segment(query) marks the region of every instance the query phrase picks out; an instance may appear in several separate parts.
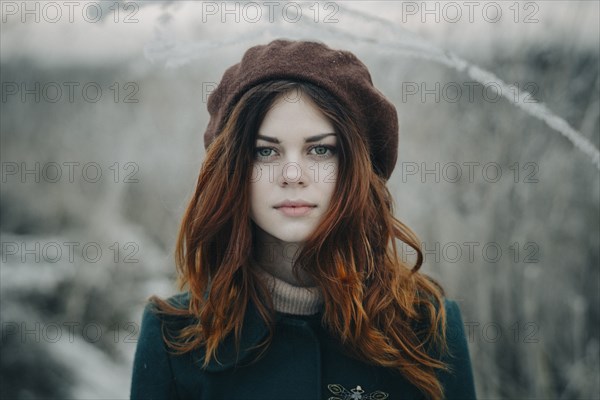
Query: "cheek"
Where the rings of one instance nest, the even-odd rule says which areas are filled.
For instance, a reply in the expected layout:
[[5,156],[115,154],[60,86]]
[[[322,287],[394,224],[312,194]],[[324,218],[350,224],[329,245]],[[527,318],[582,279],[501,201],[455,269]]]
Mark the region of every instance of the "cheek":
[[334,185],[337,179],[339,167],[339,163],[338,160],[333,160],[319,164],[318,171],[318,183],[321,184]]
[[254,185],[251,185],[250,190],[250,197],[249,195],[250,203],[250,210],[253,215],[258,205],[260,201],[258,197],[258,193],[261,191],[256,189],[258,188]]
[[251,167],[250,172],[250,179],[251,185],[257,183],[260,179],[262,175],[263,171],[261,167],[255,164]]
[[256,191],[260,191],[262,187],[263,188],[268,186],[274,179],[270,176],[274,173],[267,167],[254,166],[250,178],[250,187]]
[[250,191],[249,195],[250,205],[250,213],[253,219],[254,219],[264,213],[265,208],[269,205],[269,188],[265,187],[264,183],[260,180],[250,183]]
[[328,187],[326,192],[324,192],[324,200],[327,205],[329,205],[333,202],[332,201],[334,190],[334,188],[332,187]]
[[322,193],[325,198],[330,199],[334,192],[336,187],[337,175],[338,166],[337,163],[327,165],[321,172],[320,175],[320,182],[318,182],[321,188]]

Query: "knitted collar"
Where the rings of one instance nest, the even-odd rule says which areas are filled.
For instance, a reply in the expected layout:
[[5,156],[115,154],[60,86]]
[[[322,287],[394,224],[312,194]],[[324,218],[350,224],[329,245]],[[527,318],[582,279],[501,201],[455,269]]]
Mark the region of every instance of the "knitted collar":
[[272,295],[274,307],[276,311],[284,314],[305,315],[312,315],[317,313],[321,310],[323,303],[323,295],[318,287],[301,287],[292,285],[278,278],[262,268],[257,263],[252,263],[254,269],[260,278],[265,281]]

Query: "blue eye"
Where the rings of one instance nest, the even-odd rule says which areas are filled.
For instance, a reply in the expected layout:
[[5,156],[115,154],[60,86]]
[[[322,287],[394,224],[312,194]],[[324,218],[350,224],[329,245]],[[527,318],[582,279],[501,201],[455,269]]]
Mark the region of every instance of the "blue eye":
[[336,154],[336,148],[335,146],[323,145],[317,145],[313,147],[312,146],[311,150],[318,149],[323,149],[326,151],[324,152],[317,152],[317,156],[321,158],[324,158],[332,156]]
[[[334,156],[336,153],[337,149],[335,146],[325,145],[316,145],[309,148],[309,153],[318,158],[328,158]],[[272,157],[276,156],[277,150],[272,147],[255,147],[255,158],[264,161],[269,159]]]
[[270,154],[265,154],[264,151],[267,150],[267,152],[275,150],[273,148],[267,147],[257,147],[256,150],[256,154],[257,152],[259,156],[264,157],[269,157]]
[[261,160],[267,159],[271,157],[273,153],[269,153],[275,151],[275,149],[271,147],[256,147],[255,150],[255,158]]

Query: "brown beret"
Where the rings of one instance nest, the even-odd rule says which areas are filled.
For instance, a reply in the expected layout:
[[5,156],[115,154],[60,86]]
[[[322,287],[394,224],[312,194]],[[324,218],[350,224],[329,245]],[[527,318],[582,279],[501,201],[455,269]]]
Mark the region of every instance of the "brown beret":
[[310,82],[330,92],[352,115],[356,116],[361,127],[367,135],[370,146],[371,158],[375,172],[386,180],[391,176],[397,160],[398,134],[398,120],[395,107],[379,90],[374,87],[367,67],[351,52],[332,49],[321,43],[310,41],[293,41],[278,39],[266,45],[258,45],[248,49],[240,62],[228,68],[216,89],[209,95],[207,107],[210,115],[210,119],[204,137],[204,145],[206,150],[217,134],[222,130],[230,111],[245,92],[252,87],[265,81],[277,79],[287,79]]

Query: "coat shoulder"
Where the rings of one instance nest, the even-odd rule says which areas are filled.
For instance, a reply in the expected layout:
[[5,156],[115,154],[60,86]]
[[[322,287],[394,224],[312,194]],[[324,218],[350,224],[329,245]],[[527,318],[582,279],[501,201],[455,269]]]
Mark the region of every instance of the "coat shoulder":
[[[161,312],[153,301],[148,300],[143,310],[141,328],[142,326],[141,333],[143,333],[142,339],[147,339],[157,337],[162,330],[162,326],[166,323],[170,325],[177,322],[181,322],[184,319],[181,317],[177,317]],[[165,299],[169,304],[179,309],[186,310],[189,305],[189,292],[174,295]]]
[[[441,352],[441,348],[428,341],[428,353],[431,357],[444,363],[448,369],[447,371],[440,370],[436,373],[445,391],[447,400],[458,399],[476,399],[475,388],[467,336],[465,330],[461,310],[458,302],[445,296],[441,297],[441,302],[436,300],[433,296],[429,296],[437,315],[441,311],[441,305],[446,315],[444,328],[448,352]],[[422,306],[423,318],[417,325],[419,334],[424,335],[430,328],[428,316],[429,310]]]
[[450,369],[439,374],[440,380],[446,392],[446,397],[448,400],[455,399],[476,399],[475,387],[467,335],[465,334],[464,324],[459,304],[455,301],[444,297],[444,306],[446,313],[446,339],[449,352],[444,355],[441,359]]
[[[148,301],[145,306],[142,321],[146,323],[147,326],[155,328],[159,326],[168,330],[166,331],[172,331],[180,329],[186,325],[197,322],[191,315],[173,315],[169,313],[161,312],[156,304],[152,301]],[[178,309],[187,311],[189,308],[190,296],[189,292],[183,292],[171,296],[165,299],[168,304]]]
[[[175,384],[176,378],[173,373],[168,350],[163,338],[164,330],[164,322],[171,319],[171,317],[159,312],[153,302],[148,301],[144,308],[134,359],[132,375],[130,399],[147,399],[176,398],[176,388]],[[179,294],[166,299],[170,304],[178,308],[186,308],[186,300],[189,305],[189,295]]]
[[[181,309],[187,309],[189,305],[190,301],[190,292],[183,292],[170,296],[164,300],[174,307]],[[151,311],[156,311],[156,307],[152,301],[148,301],[145,308]]]

